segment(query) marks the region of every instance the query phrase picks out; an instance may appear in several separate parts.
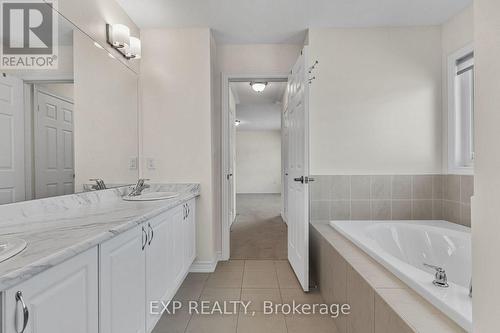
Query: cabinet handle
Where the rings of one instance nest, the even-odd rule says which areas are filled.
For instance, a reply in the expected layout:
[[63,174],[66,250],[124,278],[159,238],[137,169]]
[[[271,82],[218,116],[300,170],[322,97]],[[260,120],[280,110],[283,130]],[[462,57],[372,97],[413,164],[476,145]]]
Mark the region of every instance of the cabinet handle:
[[154,232],[152,227],[151,226],[149,222],[148,224],[148,228],[150,229],[151,233],[151,234],[149,238],[148,245],[151,245],[151,243],[154,237]]
[[142,227],[142,250],[144,250],[146,245],[148,242],[148,235],[143,225]]
[[191,205],[187,204],[188,212],[187,216],[188,215],[189,218],[190,214],[190,206]]
[[187,208],[186,204],[183,204],[184,211],[183,220],[185,220],[187,216]]
[[17,291],[16,296],[16,302],[21,302],[21,304],[23,308],[23,326],[21,330],[22,331],[17,331],[20,333],[24,333],[28,323],[29,317],[29,311],[24,301],[23,296],[21,291]]

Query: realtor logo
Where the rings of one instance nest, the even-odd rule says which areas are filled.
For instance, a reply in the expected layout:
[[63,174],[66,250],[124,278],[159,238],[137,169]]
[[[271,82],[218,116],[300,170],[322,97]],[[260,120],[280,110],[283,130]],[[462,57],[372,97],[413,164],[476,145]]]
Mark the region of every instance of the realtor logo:
[[43,0],[30,0],[26,1],[6,0],[1,0],[1,22],[0,26],[2,43],[0,68],[7,69],[57,69],[58,36],[57,13],[55,10],[55,2],[46,2]]

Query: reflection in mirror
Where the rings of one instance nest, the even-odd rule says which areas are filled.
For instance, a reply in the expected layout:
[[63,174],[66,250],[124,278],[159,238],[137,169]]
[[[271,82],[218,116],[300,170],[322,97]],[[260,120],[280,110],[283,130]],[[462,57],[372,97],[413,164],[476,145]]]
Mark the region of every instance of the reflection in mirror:
[[94,183],[88,179],[98,178],[103,179],[108,187],[134,183],[138,177],[137,165],[138,147],[137,108],[137,75],[63,17],[59,16],[58,29],[58,67],[54,69],[15,69],[3,70],[0,76],[0,204],[71,194],[84,190],[84,185]]

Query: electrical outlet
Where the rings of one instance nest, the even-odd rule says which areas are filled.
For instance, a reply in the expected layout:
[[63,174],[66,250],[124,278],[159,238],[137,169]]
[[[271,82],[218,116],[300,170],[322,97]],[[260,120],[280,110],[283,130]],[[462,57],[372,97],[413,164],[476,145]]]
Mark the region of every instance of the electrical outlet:
[[154,170],[155,168],[155,160],[153,158],[149,158],[146,160],[147,168],[150,170]]
[[137,157],[132,157],[131,159],[130,157],[129,164],[129,169],[132,170],[137,170],[138,168],[138,161]]

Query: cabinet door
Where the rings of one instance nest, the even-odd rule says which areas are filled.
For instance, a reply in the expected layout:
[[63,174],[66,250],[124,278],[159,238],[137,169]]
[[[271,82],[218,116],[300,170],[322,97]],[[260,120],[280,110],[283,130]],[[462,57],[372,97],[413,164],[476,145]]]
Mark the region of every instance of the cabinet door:
[[[147,223],[149,238],[146,253],[146,269],[147,309],[150,309],[151,302],[164,301],[168,301],[173,298],[175,291],[175,282],[176,274],[173,263],[175,261],[174,244],[176,236],[174,231],[173,220],[173,211],[161,215]],[[160,315],[154,315],[147,311],[147,331],[151,331],[160,318]],[[160,306],[159,310],[163,309]]]
[[30,279],[4,292],[4,314],[3,333],[16,333],[22,331],[23,323],[23,314],[21,301],[16,301],[16,294],[20,292],[29,312],[27,325],[24,333],[93,333],[98,332],[98,256],[97,248],[93,248]]
[[100,333],[145,333],[145,317],[146,311],[145,292],[145,247],[147,240],[146,232],[143,226],[138,226],[104,243],[100,247]]

